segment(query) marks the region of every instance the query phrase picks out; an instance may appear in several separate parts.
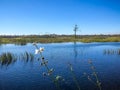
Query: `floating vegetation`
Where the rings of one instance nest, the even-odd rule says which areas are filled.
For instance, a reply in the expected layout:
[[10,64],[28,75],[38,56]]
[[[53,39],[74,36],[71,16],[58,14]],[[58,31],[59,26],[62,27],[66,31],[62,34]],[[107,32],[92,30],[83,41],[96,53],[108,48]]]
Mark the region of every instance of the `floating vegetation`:
[[115,54],[116,55],[120,55],[120,49],[115,50],[113,49],[106,49],[108,50],[104,50],[104,54],[107,55],[111,55]]
[[3,65],[7,66],[15,62],[17,59],[15,55],[9,52],[5,53],[2,53],[0,56],[0,63],[3,67]]

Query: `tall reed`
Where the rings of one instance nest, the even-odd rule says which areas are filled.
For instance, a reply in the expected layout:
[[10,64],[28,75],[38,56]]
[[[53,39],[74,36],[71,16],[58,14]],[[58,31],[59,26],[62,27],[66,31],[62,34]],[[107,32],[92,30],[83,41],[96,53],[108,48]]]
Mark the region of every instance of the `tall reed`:
[[1,65],[6,65],[6,66],[10,65],[10,64],[15,62],[16,60],[16,59],[15,55],[9,52],[5,53],[2,53],[0,56],[0,61]]

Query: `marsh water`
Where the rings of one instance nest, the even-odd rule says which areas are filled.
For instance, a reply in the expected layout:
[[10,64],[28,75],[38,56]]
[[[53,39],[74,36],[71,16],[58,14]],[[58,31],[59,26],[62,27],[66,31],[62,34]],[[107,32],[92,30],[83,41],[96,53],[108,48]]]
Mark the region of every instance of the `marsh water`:
[[[37,44],[39,48],[40,47],[44,47],[45,49],[43,53],[44,58],[48,60],[48,64],[49,68],[53,68],[54,69],[54,73],[52,74],[62,76],[63,79],[64,77],[64,80],[60,81],[60,86],[61,90],[78,90],[74,81],[69,67],[68,64],[69,63],[71,64],[74,71],[74,73],[80,86],[81,90],[99,90],[96,85],[95,86],[93,82],[96,82],[94,75],[92,75],[93,71],[91,69],[91,65],[87,62],[91,59],[94,66],[99,79],[101,83],[102,90],[120,90],[120,42],[116,42],[98,43],[95,42],[91,43],[69,42],[71,43],[56,43],[40,44],[42,43]],[[41,61],[39,59],[39,55],[34,54],[35,52],[35,48],[32,44],[28,43],[28,44],[22,46],[20,45],[8,44],[4,44],[0,45],[0,54],[4,53],[5,52],[10,52],[16,55],[17,56],[22,53],[27,52],[25,51],[32,53],[34,56],[34,60],[27,60],[27,61],[19,59],[15,61],[15,62],[8,65],[1,65],[0,63],[0,90],[57,90],[54,83],[52,81],[49,76],[43,76],[43,72],[47,72],[45,67],[40,65]],[[89,79],[88,81],[88,75],[92,79],[92,83]]]

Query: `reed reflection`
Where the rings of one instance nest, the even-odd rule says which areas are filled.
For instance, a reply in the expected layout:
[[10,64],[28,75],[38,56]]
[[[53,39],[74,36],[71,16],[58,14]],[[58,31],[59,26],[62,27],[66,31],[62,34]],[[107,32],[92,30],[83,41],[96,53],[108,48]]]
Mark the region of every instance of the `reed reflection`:
[[4,66],[8,67],[8,66],[13,64],[14,63],[18,60],[23,61],[26,63],[31,62],[33,62],[34,58],[34,55],[33,54],[29,52],[25,52],[18,55],[14,54],[10,52],[4,52],[0,54],[0,66],[2,67]]

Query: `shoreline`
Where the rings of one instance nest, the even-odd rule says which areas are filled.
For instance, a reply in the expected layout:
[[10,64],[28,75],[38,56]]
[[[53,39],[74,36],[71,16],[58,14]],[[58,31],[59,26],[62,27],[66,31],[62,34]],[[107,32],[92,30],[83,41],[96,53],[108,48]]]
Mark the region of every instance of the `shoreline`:
[[64,42],[62,43],[67,42],[81,42],[85,43],[98,42],[120,42],[120,35],[77,35],[76,39],[74,36],[75,35],[58,35],[54,36],[50,35],[52,36],[48,35],[41,35],[43,36],[39,35],[33,35],[35,36],[29,35],[25,35],[27,36],[0,36],[0,44],[9,44],[9,43],[13,44],[11,43],[16,44],[21,44],[32,43],[36,42],[37,43],[60,43]]

